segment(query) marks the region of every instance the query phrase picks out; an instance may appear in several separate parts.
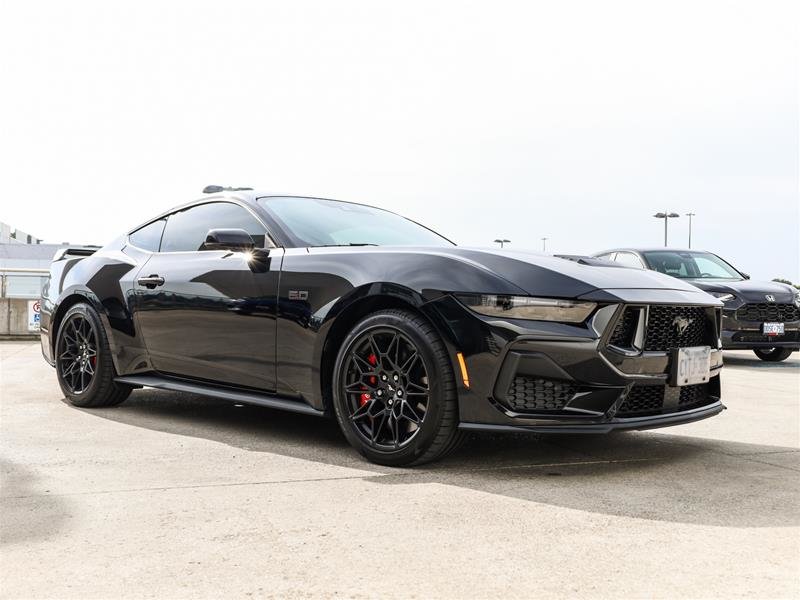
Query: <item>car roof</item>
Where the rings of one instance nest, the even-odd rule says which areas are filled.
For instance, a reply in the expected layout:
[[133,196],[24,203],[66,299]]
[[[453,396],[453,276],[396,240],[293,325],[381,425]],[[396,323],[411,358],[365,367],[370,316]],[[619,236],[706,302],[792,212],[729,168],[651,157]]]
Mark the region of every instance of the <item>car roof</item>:
[[683,252],[706,253],[711,253],[707,251],[699,249],[694,249],[662,247],[641,247],[637,248],[631,247],[621,247],[619,248],[615,248],[604,250],[595,254],[595,255],[616,252],[632,252],[636,253],[653,252]]
[[239,188],[237,189],[224,189],[219,192],[207,193],[195,199],[169,208],[139,224],[127,232],[127,236],[145,226],[169,215],[186,209],[196,205],[218,201],[234,201],[248,206],[257,213],[261,215],[261,208],[258,203],[257,199],[268,197],[288,197],[307,198],[327,200],[334,200],[308,195],[302,195],[294,193],[279,193],[247,188]]

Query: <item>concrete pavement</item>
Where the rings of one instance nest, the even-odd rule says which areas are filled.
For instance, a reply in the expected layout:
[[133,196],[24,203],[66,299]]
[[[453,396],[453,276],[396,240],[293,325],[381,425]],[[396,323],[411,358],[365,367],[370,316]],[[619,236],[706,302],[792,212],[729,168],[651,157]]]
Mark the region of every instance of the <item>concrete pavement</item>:
[[26,342],[0,342],[0,597],[7,598],[429,597],[800,597],[800,356],[772,366],[745,352],[726,353],[723,387],[727,412],[707,421],[655,431],[598,436],[476,435],[460,452],[441,462],[418,469],[389,469],[364,462],[345,442],[334,422],[162,391],[138,390],[119,408],[81,411],[64,403],[51,368],[41,359],[37,345]]

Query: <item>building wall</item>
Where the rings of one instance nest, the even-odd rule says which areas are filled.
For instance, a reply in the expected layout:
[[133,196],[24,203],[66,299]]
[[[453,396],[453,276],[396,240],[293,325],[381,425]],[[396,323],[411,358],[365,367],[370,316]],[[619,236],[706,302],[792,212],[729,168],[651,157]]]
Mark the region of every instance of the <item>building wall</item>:
[[0,244],[40,244],[41,240],[23,231],[16,229],[5,223],[0,222]]

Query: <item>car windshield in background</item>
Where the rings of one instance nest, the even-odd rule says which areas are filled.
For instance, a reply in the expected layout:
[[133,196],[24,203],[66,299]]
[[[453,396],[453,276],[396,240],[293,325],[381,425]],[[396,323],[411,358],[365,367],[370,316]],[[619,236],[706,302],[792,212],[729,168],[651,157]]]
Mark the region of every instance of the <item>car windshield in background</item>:
[[742,275],[724,261],[715,255],[709,253],[701,252],[652,251],[643,253],[652,270],[683,279],[715,279],[742,280]]
[[257,200],[276,222],[301,246],[317,247],[322,246],[372,245],[411,246],[452,246],[452,242],[430,230],[408,219],[387,211],[363,205],[331,200],[296,197],[265,197]]

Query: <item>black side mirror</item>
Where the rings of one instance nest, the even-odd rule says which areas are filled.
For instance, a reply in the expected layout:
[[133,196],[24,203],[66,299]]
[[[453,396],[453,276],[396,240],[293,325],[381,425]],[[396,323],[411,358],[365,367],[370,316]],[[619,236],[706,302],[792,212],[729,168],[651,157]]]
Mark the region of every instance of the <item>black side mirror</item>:
[[245,231],[241,229],[213,229],[208,231],[205,241],[200,248],[200,250],[217,250],[240,251],[251,251],[255,248],[255,244],[251,236]]

